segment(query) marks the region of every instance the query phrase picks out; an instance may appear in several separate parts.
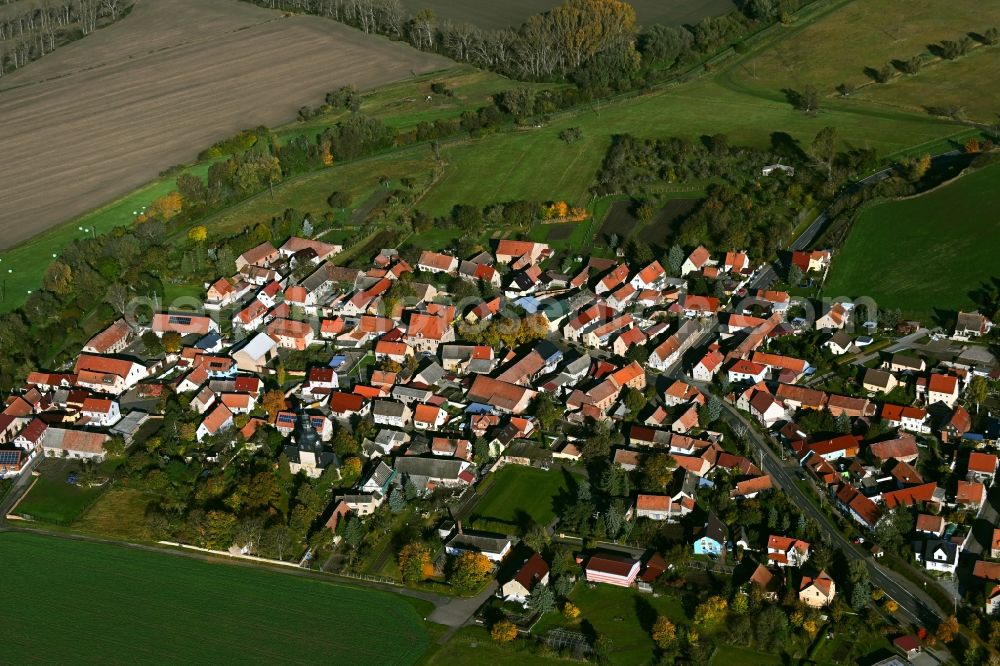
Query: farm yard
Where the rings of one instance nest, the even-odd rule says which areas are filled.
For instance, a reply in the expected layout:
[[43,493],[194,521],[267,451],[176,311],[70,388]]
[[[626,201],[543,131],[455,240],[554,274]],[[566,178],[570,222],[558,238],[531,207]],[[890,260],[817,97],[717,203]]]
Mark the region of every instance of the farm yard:
[[0,164],[5,174],[5,204],[0,214],[0,242],[6,248],[149,182],[168,166],[193,160],[200,149],[243,128],[288,122],[302,104],[318,104],[325,93],[347,83],[369,88],[447,66],[449,61],[313,16],[289,16],[231,0],[209,3],[192,0],[145,0],[127,18],[82,40],[65,46],[31,66],[4,77],[0,86],[0,140],[5,148]]
[[[117,546],[59,539],[24,533],[0,533],[0,553],[6,562],[33,562],[7,581],[5,592],[19,619],[19,630],[8,635],[4,659],[17,663],[105,663],[111,654],[117,661],[133,663],[231,662],[237,645],[244,661],[279,663],[378,663],[410,664],[417,661],[428,647],[428,635],[416,610],[406,599],[386,593],[333,584],[280,573],[204,561]],[[334,628],[350,616],[351,631],[366,637],[364,642],[344,640]]]
[[570,497],[575,497],[575,489],[571,488],[572,480],[568,472],[558,469],[548,471],[517,465],[507,465],[496,473],[495,481],[485,494],[473,507],[469,524],[478,529],[513,533],[519,529],[525,529],[530,521],[546,526],[555,517],[557,505],[567,502]]
[[[974,48],[970,54],[954,62],[938,62],[928,65],[931,57],[928,47],[943,40],[958,40],[970,33],[982,32],[1000,23],[1000,4],[969,0],[954,0],[944,12],[938,0],[854,0],[841,6],[813,23],[787,28],[790,33],[783,41],[744,62],[730,73],[746,89],[777,97],[783,95],[783,90],[815,86],[822,96],[833,97],[837,86],[844,83],[859,89],[847,99],[881,103],[904,104],[907,109],[925,113],[925,107],[961,103],[969,116],[983,122],[993,122],[1000,97],[1000,69],[996,65],[995,48]],[[923,52],[926,64],[914,75],[900,74],[892,64],[894,77],[888,84],[875,84],[869,70],[876,70],[893,61],[899,63]],[[967,83],[974,80],[976,93],[970,96]]]
[[1000,218],[994,212],[1000,208],[1000,165],[993,165],[971,173],[918,197],[874,206],[861,213],[841,250],[836,255],[823,293],[827,296],[872,297],[880,308],[898,308],[913,316],[928,315],[931,306],[947,309],[972,309],[976,306],[970,294],[987,281],[998,277],[996,257],[1000,249]]
[[[440,19],[447,19],[457,23],[469,23],[481,28],[490,29],[520,26],[530,15],[545,12],[559,4],[559,0],[509,0],[505,2],[489,2],[485,0],[474,0],[466,2],[455,2],[451,0],[403,0],[404,7],[412,13],[428,8]],[[638,22],[645,25],[656,23],[672,25],[693,24],[705,17],[722,14],[734,8],[736,4],[731,0],[672,0],[668,2],[661,0],[631,0],[630,4],[635,8]]]

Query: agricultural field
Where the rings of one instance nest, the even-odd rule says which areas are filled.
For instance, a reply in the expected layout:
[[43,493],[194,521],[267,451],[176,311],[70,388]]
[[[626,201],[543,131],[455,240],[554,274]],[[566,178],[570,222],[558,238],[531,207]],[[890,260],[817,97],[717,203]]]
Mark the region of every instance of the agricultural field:
[[674,596],[661,595],[657,597],[639,592],[634,589],[603,585],[589,586],[579,583],[569,600],[581,610],[580,618],[569,621],[556,611],[545,614],[532,630],[535,635],[544,636],[549,630],[561,627],[573,631],[605,635],[613,642],[609,661],[614,664],[635,664],[652,662],[657,648],[649,633],[658,615],[664,615],[679,626],[689,624],[680,599]]
[[[741,64],[731,75],[743,86],[777,97],[786,89],[800,90],[812,84],[823,96],[833,96],[837,85],[844,83],[862,87],[850,97],[883,103],[890,99],[922,112],[924,106],[961,103],[972,117],[985,122],[992,121],[1000,100],[1000,69],[989,64],[997,61],[985,52],[996,49],[979,48],[956,62],[936,62],[927,65],[915,75],[898,76],[886,84],[875,84],[865,68],[877,69],[893,61],[903,61],[922,53],[930,60],[929,46],[944,40],[957,40],[970,33],[981,32],[1000,24],[1000,4],[968,0],[958,0],[948,3],[946,12],[938,0],[856,0],[845,4],[814,22],[787,28],[791,35]],[[974,95],[969,86],[958,87],[959,81],[974,81]]]
[[15,508],[17,514],[38,522],[67,526],[73,522],[89,507],[94,503],[104,490],[102,486],[89,487],[80,482],[73,484],[66,482],[71,474],[79,475],[82,467],[78,461],[58,459],[45,459],[38,467],[39,475],[29,491]]
[[836,255],[823,293],[827,296],[872,297],[881,308],[899,308],[909,315],[929,319],[935,310],[943,311],[976,308],[971,293],[987,280],[998,277],[996,257],[1000,249],[1000,218],[993,212],[1000,209],[1000,165],[992,165],[961,177],[923,195],[906,200],[881,204],[865,210],[856,221],[842,249]]
[[0,212],[0,243],[7,248],[148,182],[170,165],[192,161],[200,149],[243,128],[288,122],[302,104],[318,104],[329,90],[348,83],[366,89],[445,67],[451,62],[314,16],[287,16],[234,0],[208,3],[197,0],[145,0],[123,20],[3,78],[0,84],[0,141],[5,147],[0,165],[4,172],[5,205]]
[[[561,0],[508,0],[504,2],[489,2],[485,0],[475,0],[468,2],[455,2],[451,0],[404,0],[403,7],[414,13],[424,9],[430,9],[438,19],[448,19],[456,23],[469,23],[478,27],[489,29],[520,26],[530,15],[545,12],[559,4]],[[737,5],[731,0],[631,0],[629,4],[635,8],[638,22],[645,25],[660,23],[672,25],[693,24],[705,17],[723,14]]]
[[533,521],[541,525],[548,525],[555,518],[557,505],[567,502],[570,497],[575,497],[575,489],[570,488],[572,481],[569,477],[569,473],[558,469],[548,471],[516,465],[509,465],[496,472],[495,482],[475,505],[471,513],[470,524],[476,528],[495,531],[504,525],[513,528],[526,528],[528,523]]
[[[418,614],[406,599],[386,593],[338,585],[291,575],[128,548],[19,533],[0,533],[0,551],[5,561],[34,562],[6,584],[5,591],[23,624],[5,644],[5,658],[16,663],[64,663],[105,662],[108,654],[124,663],[230,662],[237,645],[246,661],[278,663],[414,663],[428,647],[428,635]],[[352,630],[367,637],[363,643],[343,639],[335,629],[349,616]]]

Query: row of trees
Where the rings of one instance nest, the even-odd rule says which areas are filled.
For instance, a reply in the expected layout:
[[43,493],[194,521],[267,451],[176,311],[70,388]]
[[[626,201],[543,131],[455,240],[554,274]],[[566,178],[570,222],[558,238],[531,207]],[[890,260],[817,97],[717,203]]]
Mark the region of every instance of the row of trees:
[[410,14],[399,0],[248,0],[261,6],[318,14],[356,27],[364,32],[381,34],[397,40],[404,40],[419,50],[438,52],[451,58],[522,80],[572,81],[585,88],[611,91],[630,88],[668,75],[673,68],[690,65],[723,46],[745,36],[756,27],[785,19],[802,4],[801,0],[754,0],[721,16],[707,17],[692,26],[678,27],[655,24],[640,31],[633,6],[621,0],[568,0],[544,13],[532,15],[518,27],[489,30],[440,18],[427,8]]
[[0,17],[0,76],[9,71],[15,70],[53,51],[59,46],[89,34],[98,28],[115,21],[127,14],[132,5],[131,0],[56,0],[42,3],[25,3]]

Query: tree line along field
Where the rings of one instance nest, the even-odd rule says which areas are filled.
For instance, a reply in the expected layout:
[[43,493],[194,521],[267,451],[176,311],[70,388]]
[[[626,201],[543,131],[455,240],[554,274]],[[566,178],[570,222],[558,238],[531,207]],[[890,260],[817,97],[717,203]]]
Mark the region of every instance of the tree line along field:
[[[455,2],[451,0],[404,0],[403,4],[412,14],[425,9],[431,10],[437,17],[459,23],[468,23],[484,29],[494,29],[520,25],[532,15],[544,12],[559,4],[559,0],[507,0],[503,2],[491,2],[487,0],[468,0],[464,2]],[[635,8],[638,22],[645,25],[657,23],[672,25],[693,24],[705,17],[723,14],[736,6],[732,0],[630,0],[630,4]]]
[[928,106],[964,105],[968,117],[984,122],[992,122],[1000,105],[1000,70],[996,65],[996,47],[976,47],[967,55],[953,62],[939,61],[924,65],[915,75],[902,74],[894,68],[894,77],[887,84],[876,84],[867,69],[878,69],[894,61],[904,61],[923,52],[927,61],[932,58],[928,48],[945,40],[958,40],[970,33],[980,34],[993,27],[1000,27],[1000,4],[975,0],[957,0],[944,4],[936,0],[855,0],[844,3],[812,23],[784,28],[789,34],[771,48],[764,49],[732,71],[732,77],[746,88],[779,96],[787,89],[800,90],[807,86],[815,86],[822,96],[834,96],[837,85],[846,83],[856,88],[848,99],[900,106],[923,113]]
[[992,165],[958,178],[928,193],[908,199],[873,206],[859,215],[843,247],[835,256],[824,293],[828,297],[872,297],[880,308],[898,308],[911,315],[926,316],[931,308],[971,310],[977,308],[971,293],[989,280],[1000,277],[996,259],[1000,249],[1000,173],[1000,165]]
[[4,649],[5,660],[14,663],[148,663],[231,663],[238,653],[246,663],[415,663],[428,647],[428,635],[414,607],[403,598],[383,592],[348,587],[286,574],[110,545],[10,532],[0,534],[0,554],[5,562],[32,562],[4,584],[9,610],[19,618],[17,631],[8,634]]
[[209,3],[194,0],[144,0],[124,20],[65,47],[34,64],[0,80],[0,142],[5,146],[0,164],[4,174],[4,206],[0,213],[0,244],[8,247],[146,183],[167,167],[192,160],[200,149],[245,127],[278,124],[291,118],[302,103],[319,103],[326,92],[346,83],[368,88],[447,66],[448,61],[314,16],[289,16],[231,0]]

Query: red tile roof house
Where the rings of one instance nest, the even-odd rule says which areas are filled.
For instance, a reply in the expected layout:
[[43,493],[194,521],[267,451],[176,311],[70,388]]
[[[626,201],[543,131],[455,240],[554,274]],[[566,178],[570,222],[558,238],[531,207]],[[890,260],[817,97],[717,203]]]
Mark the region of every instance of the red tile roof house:
[[498,411],[504,413],[521,414],[529,407],[530,403],[537,394],[535,390],[501,381],[484,375],[477,375],[467,393],[468,401],[489,405]]
[[87,425],[103,427],[110,427],[116,423],[121,419],[121,415],[118,403],[113,400],[89,397],[85,399],[81,408],[81,415],[88,419]]
[[751,415],[767,428],[771,428],[777,423],[788,419],[788,410],[782,402],[769,393],[762,391],[757,391],[752,397],[749,402],[749,411]]
[[319,263],[333,255],[338,253],[343,249],[341,245],[330,244],[321,241],[292,236],[280,247],[279,252],[282,257],[290,257],[304,250],[312,250],[316,254],[315,263]]
[[927,386],[927,404],[934,404],[940,402],[945,403],[949,407],[953,407],[959,396],[959,389],[958,380],[955,376],[936,374],[932,374],[929,378]]
[[328,407],[332,415],[336,418],[343,420],[350,420],[353,416],[365,417],[371,410],[371,402],[360,395],[338,391],[334,391],[330,396]]
[[172,332],[177,333],[182,336],[195,335],[203,336],[211,332],[219,332],[219,326],[211,317],[190,313],[155,313],[151,325],[151,329],[158,337],[162,337],[165,333]]
[[631,347],[642,346],[646,344],[647,339],[644,333],[638,328],[630,328],[616,336],[612,345],[612,351],[619,356],[625,356]]
[[196,438],[200,443],[205,437],[217,435],[229,429],[233,424],[233,414],[225,405],[219,404],[213,409],[207,415],[199,426],[196,432]]
[[806,542],[789,537],[770,535],[768,540],[767,549],[768,563],[776,565],[780,567],[791,566],[799,567],[809,559],[810,553],[810,544]]
[[265,242],[243,253],[235,260],[236,270],[240,271],[249,266],[253,266],[268,267],[280,258],[280,253],[270,242]]
[[547,585],[549,581],[549,566],[538,553],[533,553],[517,572],[513,578],[501,585],[500,594],[506,601],[512,601],[518,603],[525,603],[533,590],[538,585]]
[[74,371],[77,375],[77,385],[101,393],[120,395],[147,377],[148,373],[146,367],[138,363],[122,359],[86,354],[81,354],[78,358],[74,367]]
[[232,322],[234,328],[247,331],[254,330],[264,323],[267,318],[269,308],[266,304],[257,299],[252,299],[248,305],[234,316]]
[[631,587],[634,583],[639,571],[641,562],[618,554],[591,555],[585,566],[585,574],[587,582],[600,582],[622,587]]
[[84,353],[103,354],[115,354],[124,350],[133,338],[133,328],[123,319],[119,319],[90,339],[82,349]]
[[649,289],[654,289],[658,290],[662,288],[664,280],[666,276],[665,270],[659,262],[654,260],[652,263],[645,267],[634,276],[630,282],[633,287],[638,290]]
[[243,393],[223,393],[220,397],[221,402],[234,414],[247,414],[253,411],[256,402],[254,396]]
[[49,426],[39,418],[35,418],[17,434],[12,443],[16,447],[29,451],[33,451],[40,450],[45,438]]
[[988,484],[992,482],[996,474],[998,463],[998,457],[993,454],[989,454],[977,451],[972,451],[969,456],[967,472],[967,479],[970,481],[975,481]]
[[446,273],[453,274],[458,270],[459,264],[459,259],[453,256],[426,250],[422,252],[417,263],[417,269],[421,271],[435,273]]
[[878,463],[883,464],[889,460],[896,460],[909,463],[915,462],[919,456],[919,450],[915,439],[911,436],[905,436],[890,440],[874,443],[870,445],[869,449],[873,459]]
[[917,407],[888,404],[882,404],[881,418],[892,427],[914,432],[926,434],[930,433],[931,428],[928,422],[928,414],[926,410]]
[[676,380],[664,391],[663,402],[667,407],[675,406],[687,403],[701,395],[697,389],[682,381]]
[[552,251],[549,245],[527,241],[507,240],[499,240],[495,256],[498,262],[508,264],[517,260],[526,260],[526,264],[534,264],[551,255]]
[[851,458],[857,456],[860,448],[860,437],[849,435],[842,435],[837,437],[825,440],[814,442],[807,445],[807,450],[809,454],[819,455],[829,462],[841,458]]
[[671,423],[671,428],[672,432],[682,434],[688,432],[697,427],[699,422],[698,417],[697,405],[693,405]]
[[276,319],[267,326],[267,334],[281,347],[297,350],[305,350],[314,340],[315,334],[309,323],[286,319]]
[[443,409],[435,405],[423,404],[417,404],[414,410],[413,417],[413,424],[415,429],[420,430],[437,430],[447,421],[448,413]]
[[736,361],[728,370],[729,381],[734,384],[740,384],[744,383],[755,384],[764,380],[768,371],[768,366],[742,359]]
[[957,481],[956,500],[956,505],[970,507],[978,510],[982,506],[986,499],[987,492],[986,487],[983,483],[977,482]]
[[703,246],[698,246],[684,261],[681,268],[681,275],[682,277],[690,273],[701,270],[710,262],[710,252]]
[[639,494],[636,501],[635,512],[636,518],[646,518],[656,521],[665,521],[670,524],[678,521],[693,510],[693,507],[686,506],[681,502],[676,502],[669,496],[661,495]]
[[414,313],[410,317],[405,338],[408,345],[414,348],[415,352],[427,352],[436,354],[440,344],[455,341],[455,332],[451,324],[451,316],[447,313],[438,314]]
[[691,295],[687,295],[684,300],[683,305],[683,310],[686,317],[703,317],[716,314],[720,308],[720,300],[714,297]]
[[724,360],[724,356],[717,350],[709,351],[692,369],[692,377],[696,380],[706,382],[711,381],[721,366]]

